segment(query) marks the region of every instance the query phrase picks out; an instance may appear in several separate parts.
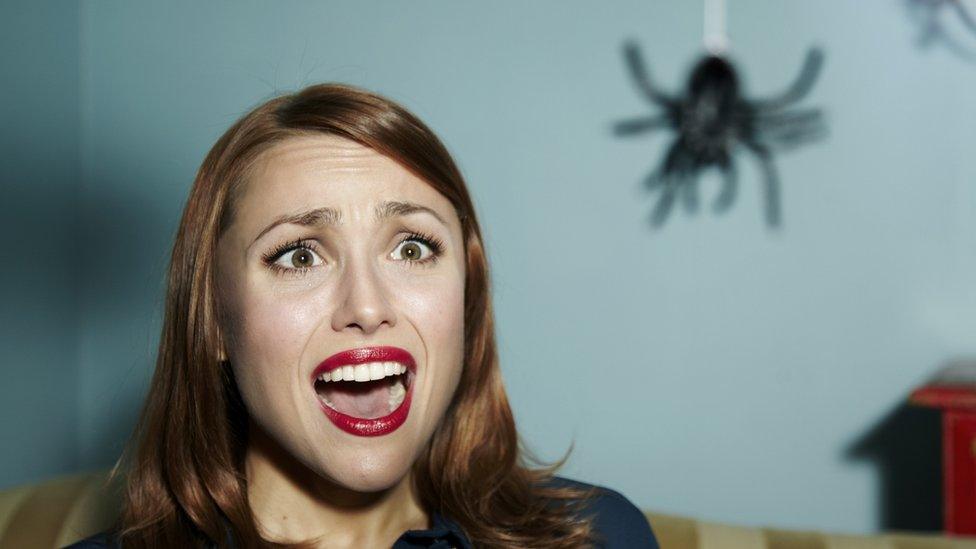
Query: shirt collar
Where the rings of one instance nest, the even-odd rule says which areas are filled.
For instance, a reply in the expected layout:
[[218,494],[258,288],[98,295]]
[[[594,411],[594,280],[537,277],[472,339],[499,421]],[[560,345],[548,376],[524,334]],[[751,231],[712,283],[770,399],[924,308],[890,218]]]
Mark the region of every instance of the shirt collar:
[[431,518],[432,528],[424,530],[410,530],[401,535],[395,543],[392,549],[472,549],[470,542],[459,525],[448,517],[438,512],[433,512]]
[[[470,542],[459,525],[448,517],[438,512],[433,512],[431,516],[432,527],[424,530],[409,530],[403,533],[394,544],[392,549],[473,549]],[[228,547],[235,548],[233,536],[225,518],[224,521]]]

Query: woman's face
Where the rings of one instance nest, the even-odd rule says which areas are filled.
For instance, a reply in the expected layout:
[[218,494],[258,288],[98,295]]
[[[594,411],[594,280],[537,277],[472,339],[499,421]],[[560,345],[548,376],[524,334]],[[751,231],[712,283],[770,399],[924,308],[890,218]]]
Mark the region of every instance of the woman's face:
[[323,135],[288,138],[259,156],[236,203],[233,221],[218,241],[217,280],[225,349],[251,420],[292,456],[322,478],[363,493],[388,488],[404,478],[442,418],[456,388],[462,368],[465,265],[460,222],[450,201],[392,159],[343,138]]

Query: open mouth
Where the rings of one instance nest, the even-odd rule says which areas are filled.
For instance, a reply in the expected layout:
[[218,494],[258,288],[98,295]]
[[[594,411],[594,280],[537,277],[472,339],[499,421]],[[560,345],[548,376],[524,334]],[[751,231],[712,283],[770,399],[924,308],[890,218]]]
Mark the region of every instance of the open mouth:
[[342,352],[328,358],[313,372],[312,382],[320,407],[328,419],[343,431],[359,436],[374,436],[386,434],[395,430],[404,423],[409,412],[415,369],[413,358],[407,351],[394,347],[371,347]]
[[375,362],[351,366],[347,365],[321,375],[314,381],[315,390],[323,404],[340,413],[359,419],[377,419],[392,413],[401,406],[406,396],[410,381],[410,374],[405,365],[393,362]]

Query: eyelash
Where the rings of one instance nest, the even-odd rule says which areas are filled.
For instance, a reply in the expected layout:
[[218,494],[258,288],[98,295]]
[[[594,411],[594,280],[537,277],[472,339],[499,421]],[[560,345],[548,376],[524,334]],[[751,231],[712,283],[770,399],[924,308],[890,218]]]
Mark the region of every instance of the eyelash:
[[[306,249],[316,253],[315,244],[313,240],[302,238],[281,244],[262,256],[262,260],[268,268],[280,275],[294,274],[298,276],[305,275],[312,267],[296,268],[284,267],[276,263],[280,257],[292,250]],[[444,248],[443,242],[435,236],[426,233],[416,232],[410,232],[396,245],[399,246],[409,241],[417,241],[425,245],[431,250],[431,254],[424,260],[404,260],[408,263],[421,266],[431,266],[438,260]]]

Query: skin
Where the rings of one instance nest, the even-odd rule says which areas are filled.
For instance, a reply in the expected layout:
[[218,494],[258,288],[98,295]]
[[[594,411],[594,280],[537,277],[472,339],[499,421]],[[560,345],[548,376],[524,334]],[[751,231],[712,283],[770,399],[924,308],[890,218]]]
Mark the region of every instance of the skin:
[[[262,534],[275,541],[295,541],[322,536],[321,547],[390,546],[405,530],[429,528],[429,517],[420,505],[412,483],[411,468],[444,415],[460,379],[463,356],[463,313],[465,268],[461,224],[451,203],[434,189],[390,158],[341,137],[319,135],[288,138],[264,152],[253,166],[229,226],[218,242],[216,277],[221,314],[222,352],[229,359],[250,418],[250,438],[246,456],[249,501]],[[340,430],[321,412],[309,375],[327,357],[346,349],[389,344],[409,350],[418,365],[408,420],[398,430],[380,437],[359,437]],[[338,224],[281,224],[262,234],[279,217],[323,207],[338,209],[342,216]],[[425,211],[376,220],[373,211],[384,201],[410,202],[432,209],[444,222]],[[286,253],[271,263],[294,270],[278,274],[262,258],[280,245],[304,238],[310,241],[308,248]],[[444,245],[436,261],[423,263],[435,251],[419,240],[407,240],[412,231],[434,236]]]

